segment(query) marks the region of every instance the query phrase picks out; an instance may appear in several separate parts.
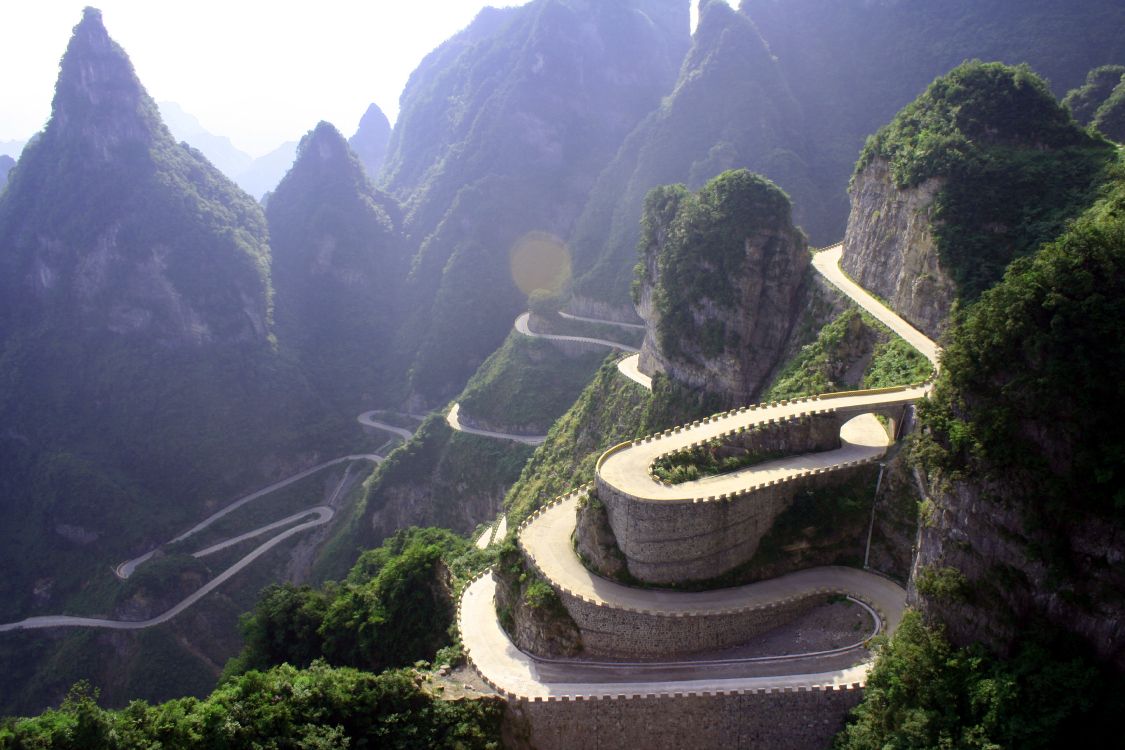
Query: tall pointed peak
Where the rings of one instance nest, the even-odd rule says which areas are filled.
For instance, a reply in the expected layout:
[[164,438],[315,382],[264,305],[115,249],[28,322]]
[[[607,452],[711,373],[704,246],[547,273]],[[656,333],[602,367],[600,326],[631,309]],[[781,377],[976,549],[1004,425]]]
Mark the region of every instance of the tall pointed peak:
[[111,39],[105,27],[100,10],[87,6],[80,22],[74,27],[71,39],[61,62],[48,130],[67,138],[77,137],[91,142],[105,153],[117,143],[133,140],[152,141],[161,136],[170,138],[160,119],[157,108],[139,80],[125,51]]
[[359,126],[359,130],[371,129],[381,131],[386,130],[389,134],[390,128],[390,124],[388,119],[385,114],[376,103],[371,103],[362,117]]
[[369,177],[373,180],[379,175],[385,159],[391,135],[391,126],[389,120],[377,104],[372,103],[362,117],[356,132],[349,140],[349,144],[359,157]]

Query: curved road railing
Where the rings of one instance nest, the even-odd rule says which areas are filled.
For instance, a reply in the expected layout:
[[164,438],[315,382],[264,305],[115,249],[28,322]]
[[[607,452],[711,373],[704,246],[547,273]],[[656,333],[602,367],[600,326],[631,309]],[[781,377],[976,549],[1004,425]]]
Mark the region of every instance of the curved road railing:
[[[891,439],[872,414],[906,404],[925,396],[932,386],[933,379],[909,386],[847,392],[741,408],[610,448],[598,459],[596,473],[599,481],[642,502],[700,503],[747,495],[774,485],[875,460],[884,454]],[[876,575],[852,568],[815,568],[733,589],[702,592],[675,592],[627,587],[593,575],[577,557],[570,542],[581,490],[553,500],[531,515],[518,530],[518,542],[532,565],[559,591],[598,607],[675,618],[775,607],[811,591],[839,593],[855,598],[876,611],[888,634],[896,628],[905,604],[905,592],[895,583]],[[717,676],[702,667],[700,673],[677,679],[635,679],[636,675],[614,682],[597,681],[580,660],[553,662],[549,673],[539,661],[516,649],[499,625],[493,601],[496,581],[486,573],[467,586],[461,598],[458,619],[467,655],[480,676],[505,697],[532,700],[579,700],[613,697],[820,689],[849,689],[863,686],[871,663],[843,665],[822,654],[797,655],[787,674]],[[660,456],[766,424],[827,412],[852,417],[841,430],[842,449],[791,457],[727,474],[672,486],[658,481],[648,471],[653,461]],[[937,346],[847,277],[839,268],[841,244],[816,254],[813,267],[836,287],[920,351],[937,367],[939,351]]]

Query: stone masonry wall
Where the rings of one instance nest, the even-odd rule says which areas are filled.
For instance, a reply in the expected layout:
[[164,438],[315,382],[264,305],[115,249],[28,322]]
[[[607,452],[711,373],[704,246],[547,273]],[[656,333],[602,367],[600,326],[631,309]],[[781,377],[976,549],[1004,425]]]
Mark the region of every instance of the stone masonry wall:
[[551,750],[641,748],[648,750],[681,750],[685,748],[723,748],[727,750],[822,750],[830,746],[833,737],[843,726],[846,715],[862,699],[862,689],[852,689],[757,692],[729,694],[628,697],[546,702],[508,701],[502,725],[504,747],[526,750]]
[[837,486],[851,480],[856,467],[847,467],[761,488],[747,494],[695,503],[669,502],[644,502],[618,492],[597,477],[597,495],[606,507],[609,520],[631,575],[647,583],[664,584],[715,578],[750,560],[757,550],[761,538],[768,532],[777,516],[790,506],[797,492],[808,488]]
[[832,450],[840,447],[840,417],[833,413],[804,416],[786,420],[759,424],[746,431],[737,433],[722,440],[723,444],[745,449],[752,454],[779,452],[794,454]]
[[579,629],[584,653],[591,656],[642,657],[664,656],[677,657],[706,650],[727,648],[741,644],[762,633],[792,620],[826,600],[827,592],[809,591],[793,596],[774,606],[712,614],[676,616],[613,608],[592,603],[564,592],[559,593],[563,605]]

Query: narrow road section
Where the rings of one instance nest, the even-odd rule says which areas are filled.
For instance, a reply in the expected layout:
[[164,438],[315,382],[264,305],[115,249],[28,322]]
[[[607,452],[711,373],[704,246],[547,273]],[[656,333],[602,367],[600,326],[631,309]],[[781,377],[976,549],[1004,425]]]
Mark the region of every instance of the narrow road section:
[[413,431],[375,419],[378,410],[366,412],[358,416],[357,420],[361,425],[385,431],[393,434],[399,437],[404,441],[409,441],[413,436]]
[[560,311],[559,316],[566,319],[583,322],[620,327],[628,329],[645,330],[645,325],[641,324],[624,322],[595,318],[580,316]]
[[652,391],[652,378],[639,370],[640,353],[636,353],[619,360],[617,365],[618,369],[623,375],[637,383],[647,390]]
[[449,426],[457,431],[482,437],[512,441],[534,446],[538,446],[546,440],[547,436],[523,435],[482,430],[465,425],[460,416],[460,403],[454,403],[447,415],[446,420]]
[[530,337],[548,340],[589,344],[603,346],[627,352],[638,352],[637,348],[617,342],[598,338],[537,333],[531,330],[529,324],[530,312],[524,312],[515,320],[515,330],[521,334]]
[[298,534],[329,522],[335,513],[331,508],[320,506],[305,512],[315,514],[315,518],[291,528],[266,541],[190,595],[164,613],[143,621],[128,621],[60,615],[32,617],[13,623],[0,624],[0,632],[61,627],[88,627],[118,630],[140,630],[165,623],[184,611],[209,594],[278,544]]

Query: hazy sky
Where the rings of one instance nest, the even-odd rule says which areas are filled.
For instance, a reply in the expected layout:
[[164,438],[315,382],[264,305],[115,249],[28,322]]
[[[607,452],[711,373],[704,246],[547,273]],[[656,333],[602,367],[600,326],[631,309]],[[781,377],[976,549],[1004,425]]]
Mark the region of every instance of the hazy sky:
[[523,5],[527,0],[320,0],[313,2],[283,0],[11,0],[0,4],[0,27],[5,33],[0,48],[0,141],[25,140],[47,122],[59,60],[86,4],[101,8],[108,33],[126,50],[142,82],[157,101],[176,101],[213,133],[228,136],[241,149],[257,156],[288,140],[295,140],[324,118],[350,137],[370,101],[378,104],[393,122],[403,86],[423,56],[471,21],[481,7]]

